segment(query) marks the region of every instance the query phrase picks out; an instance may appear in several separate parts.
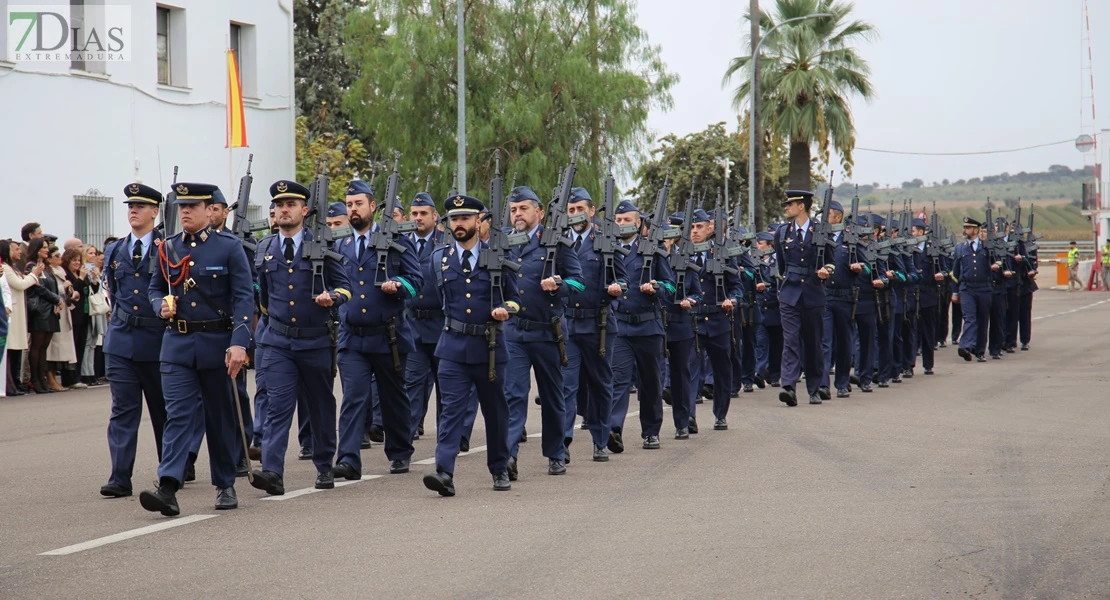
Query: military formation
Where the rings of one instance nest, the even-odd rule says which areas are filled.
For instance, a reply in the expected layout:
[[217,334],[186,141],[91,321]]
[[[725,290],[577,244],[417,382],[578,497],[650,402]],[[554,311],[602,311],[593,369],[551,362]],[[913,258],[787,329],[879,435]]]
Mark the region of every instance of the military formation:
[[[99,492],[106,497],[130,496],[143,401],[150,413],[159,459],[157,487],[140,493],[141,507],[168,516],[180,514],[176,494],[194,475],[200,444],[206,439],[217,510],[237,508],[236,478],[269,495],[285,494],[285,462],[294,415],[298,415],[298,458],[314,462],[318,490],[363,477],[363,451],[381,443],[392,474],[406,473],[431,411],[436,437],[435,468],[422,476],[425,488],[444,496],[455,496],[456,456],[469,450],[479,408],[484,420],[487,464],[495,491],[506,491],[523,475],[517,461],[526,447],[529,401],[540,404],[539,445],[550,476],[566,475],[578,422],[581,456],[600,463],[626,450],[636,432],[643,450],[660,449],[667,404],[678,441],[699,434],[698,407],[708,400],[713,431],[727,431],[731,400],[770,386],[788,407],[871,393],[914,377],[919,356],[925,376],[934,375],[934,354],[951,340],[962,360],[984,362],[1029,347],[1038,255],[1032,215],[965,217],[959,242],[931,214],[861,212],[857,196],[848,210],[827,191],[818,208],[812,191],[788,190],[781,202],[784,221],[757,232],[719,197],[709,207],[693,188],[672,213],[669,182],[651,198],[618,198],[612,171],[601,184],[600,202],[576,182],[573,156],[546,206],[529,185],[503,188],[499,163],[486,200],[452,190],[443,201],[443,217],[426,188],[403,209],[397,163],[380,196],[369,179],[349,182],[344,202],[328,202],[328,178],[320,173],[309,186],[283,179],[270,185],[270,219],[254,224],[246,217],[252,181],[249,167],[231,207],[216,185],[175,181],[167,196],[139,182],[125,187],[131,233],[108,248],[104,274],[114,306],[105,348],[113,405],[108,431],[112,475]],[[254,415],[246,384],[248,367],[255,371]],[[639,428],[628,419],[632,393],[637,399]],[[343,399],[332,392],[338,374]]]

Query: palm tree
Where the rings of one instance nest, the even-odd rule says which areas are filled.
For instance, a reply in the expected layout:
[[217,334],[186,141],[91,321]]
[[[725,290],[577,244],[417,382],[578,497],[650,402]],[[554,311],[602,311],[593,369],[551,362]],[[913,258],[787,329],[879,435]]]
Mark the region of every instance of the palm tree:
[[[848,99],[852,93],[868,101],[875,95],[868,79],[870,68],[850,44],[862,40],[872,40],[878,33],[870,23],[849,18],[855,5],[842,0],[775,0],[775,18],[761,9],[758,22],[764,37],[779,22],[816,13],[826,13],[832,16],[807,20],[783,26],[763,42],[760,55],[760,89],[763,126],[790,141],[789,183],[794,189],[811,189],[811,147],[816,143],[822,156],[828,159],[830,142],[841,158],[843,169],[850,174],[856,135]],[[722,83],[727,84],[737,72],[747,72],[749,76],[735,89],[733,104],[737,109],[749,103],[751,56],[740,56],[731,60]],[[750,48],[750,37],[745,43]]]

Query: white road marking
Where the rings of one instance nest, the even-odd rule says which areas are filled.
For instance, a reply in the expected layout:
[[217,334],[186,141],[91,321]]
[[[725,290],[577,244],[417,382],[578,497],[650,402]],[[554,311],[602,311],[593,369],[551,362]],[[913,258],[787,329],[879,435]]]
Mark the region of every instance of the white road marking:
[[125,540],[206,520],[220,515],[214,514],[199,514],[177,518],[153,525],[130,530],[58,549],[40,553],[40,556],[64,556]]
[[1031,321],[1036,321],[1059,316],[1071,314],[1110,302],[1110,299],[1107,299],[1066,311],[1033,317]]

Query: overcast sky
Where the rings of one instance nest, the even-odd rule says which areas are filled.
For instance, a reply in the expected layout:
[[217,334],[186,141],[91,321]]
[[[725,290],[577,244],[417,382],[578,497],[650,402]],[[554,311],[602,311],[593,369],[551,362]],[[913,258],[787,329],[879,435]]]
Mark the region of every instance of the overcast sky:
[[[870,63],[876,97],[870,104],[858,99],[852,101],[857,131],[857,147],[922,152],[956,152],[1007,149],[1072,139],[1081,133],[1081,62],[1086,50],[1081,43],[1081,0],[856,0],[856,15],[878,27],[879,40],[859,45],[860,55]],[[748,26],[743,17],[748,0],[690,0],[680,5],[672,0],[639,0],[638,20],[654,44],[661,45],[664,62],[682,78],[673,91],[675,106],[670,112],[652,111],[648,126],[658,135],[672,132],[681,135],[700,130],[712,122],[727,121],[730,130],[736,130],[736,111],[731,107],[732,85],[722,90],[721,79],[731,57],[751,53],[741,43]],[[1070,144],[1017,153],[954,157],[899,156],[856,151],[853,181],[898,185],[916,177],[928,182],[1009,172],[1040,171],[1055,163],[1081,168],[1085,158]],[[1090,1],[1099,127],[1110,128],[1110,50],[1110,2]],[[773,0],[760,0],[765,9],[773,7]],[[1104,157],[1109,145],[1099,144]]]

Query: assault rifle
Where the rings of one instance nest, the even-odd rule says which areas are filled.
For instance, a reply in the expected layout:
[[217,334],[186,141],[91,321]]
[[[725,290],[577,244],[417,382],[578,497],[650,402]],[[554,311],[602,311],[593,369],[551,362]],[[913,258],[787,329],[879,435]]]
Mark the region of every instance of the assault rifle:
[[[603,263],[602,301],[598,316],[599,338],[599,357],[606,357],[606,343],[609,313],[611,298],[606,291],[610,285],[618,282],[615,264],[617,255],[626,256],[631,252],[623,246],[620,240],[626,235],[635,233],[635,225],[618,226],[615,219],[616,205],[615,180],[612,169],[612,157],[608,162],[608,174],[603,184],[604,196],[603,204],[604,216],[599,234],[595,236],[595,248],[601,254]],[[621,283],[622,290],[627,289],[627,284]]]
[[382,203],[382,216],[378,228],[371,232],[369,247],[375,251],[377,256],[377,267],[375,271],[374,282],[375,287],[380,287],[384,282],[389,280],[388,268],[389,264],[389,250],[395,250],[402,253],[406,250],[405,246],[397,242],[397,238],[408,232],[415,231],[417,224],[413,221],[407,221],[399,222],[394,219],[394,211],[400,179],[399,172],[399,165],[400,153],[396,151],[394,168],[387,181],[386,195]]
[[177,233],[178,221],[176,201],[177,197],[176,186],[178,178],[178,172],[179,168],[175,164],[173,172],[173,182],[169,191],[165,196],[164,209],[159,227],[162,231],[165,239],[168,239]]
[[1034,234],[1034,217],[1035,205],[1031,205],[1028,226],[1025,231],[1025,241],[1024,239],[1026,253],[1029,254],[1037,252],[1040,249],[1036,241],[1043,238],[1043,234]]
[[[511,240],[505,232],[502,217],[502,206],[504,201],[500,168],[500,150],[495,152],[495,173],[490,185],[490,205],[489,216],[491,220],[488,245],[479,251],[478,262],[479,268],[485,269],[489,275],[491,294],[491,310],[503,306],[511,315],[517,311],[504,305],[503,279],[505,268],[515,273],[521,268],[517,263],[505,259]],[[486,336],[489,348],[489,366],[488,377],[491,382],[496,380],[496,358],[497,336],[501,324],[497,321],[490,321],[487,326]]]
[[[669,170],[663,185],[658,193],[654,212],[651,219],[648,219],[649,235],[641,239],[638,245],[637,252],[642,258],[642,265],[639,284],[649,283],[653,280],[654,268],[654,261],[656,256],[667,256],[667,251],[663,240],[676,238],[682,233],[678,229],[664,230],[663,223],[668,204],[669,188]],[[688,214],[687,219],[691,218]]]
[[310,290],[312,296],[317,295],[316,281],[320,282],[320,292],[327,289],[324,273],[325,259],[329,257],[342,262],[343,256],[332,249],[334,238],[331,229],[327,226],[328,196],[329,179],[326,173],[326,159],[321,159],[317,162],[315,177],[310,186],[310,200],[312,207],[309,216],[310,221],[308,225],[312,239],[304,241],[302,245],[302,257],[311,261],[313,272],[312,282]]
[[686,203],[686,209],[680,236],[670,254],[669,262],[676,275],[676,291],[674,297],[674,304],[680,304],[685,297],[685,287],[688,269],[698,273],[702,270],[696,263],[690,263],[693,256],[709,249],[709,242],[703,242],[695,245],[690,239],[695,201],[694,186],[696,182],[696,176],[691,185],[691,191]]
[[241,178],[237,199],[231,208],[235,214],[235,222],[232,232],[240,239],[242,244],[247,250],[254,252],[257,246],[252,235],[252,224],[249,220],[248,213],[250,192],[253,181],[251,170],[253,159],[253,152],[248,156],[248,164],[246,174]]
[[579,148],[576,144],[572,151],[570,162],[564,170],[559,186],[555,190],[552,201],[549,203],[543,230],[540,239],[539,245],[545,248],[545,262],[542,268],[540,276],[541,280],[547,277],[550,269],[550,277],[554,279],[557,285],[562,285],[562,279],[556,272],[556,261],[559,244],[569,247],[573,246],[573,242],[566,234],[567,230],[572,226],[586,220],[587,216],[581,213],[571,216],[567,216],[566,209],[576,171],[576,157]]
[[817,258],[815,269],[820,269],[826,266],[826,248],[831,243],[834,230],[828,220],[829,218],[830,207],[833,197],[833,177],[835,173],[831,171],[828,186],[823,196],[820,222],[816,224],[814,229],[813,242],[816,246]]

